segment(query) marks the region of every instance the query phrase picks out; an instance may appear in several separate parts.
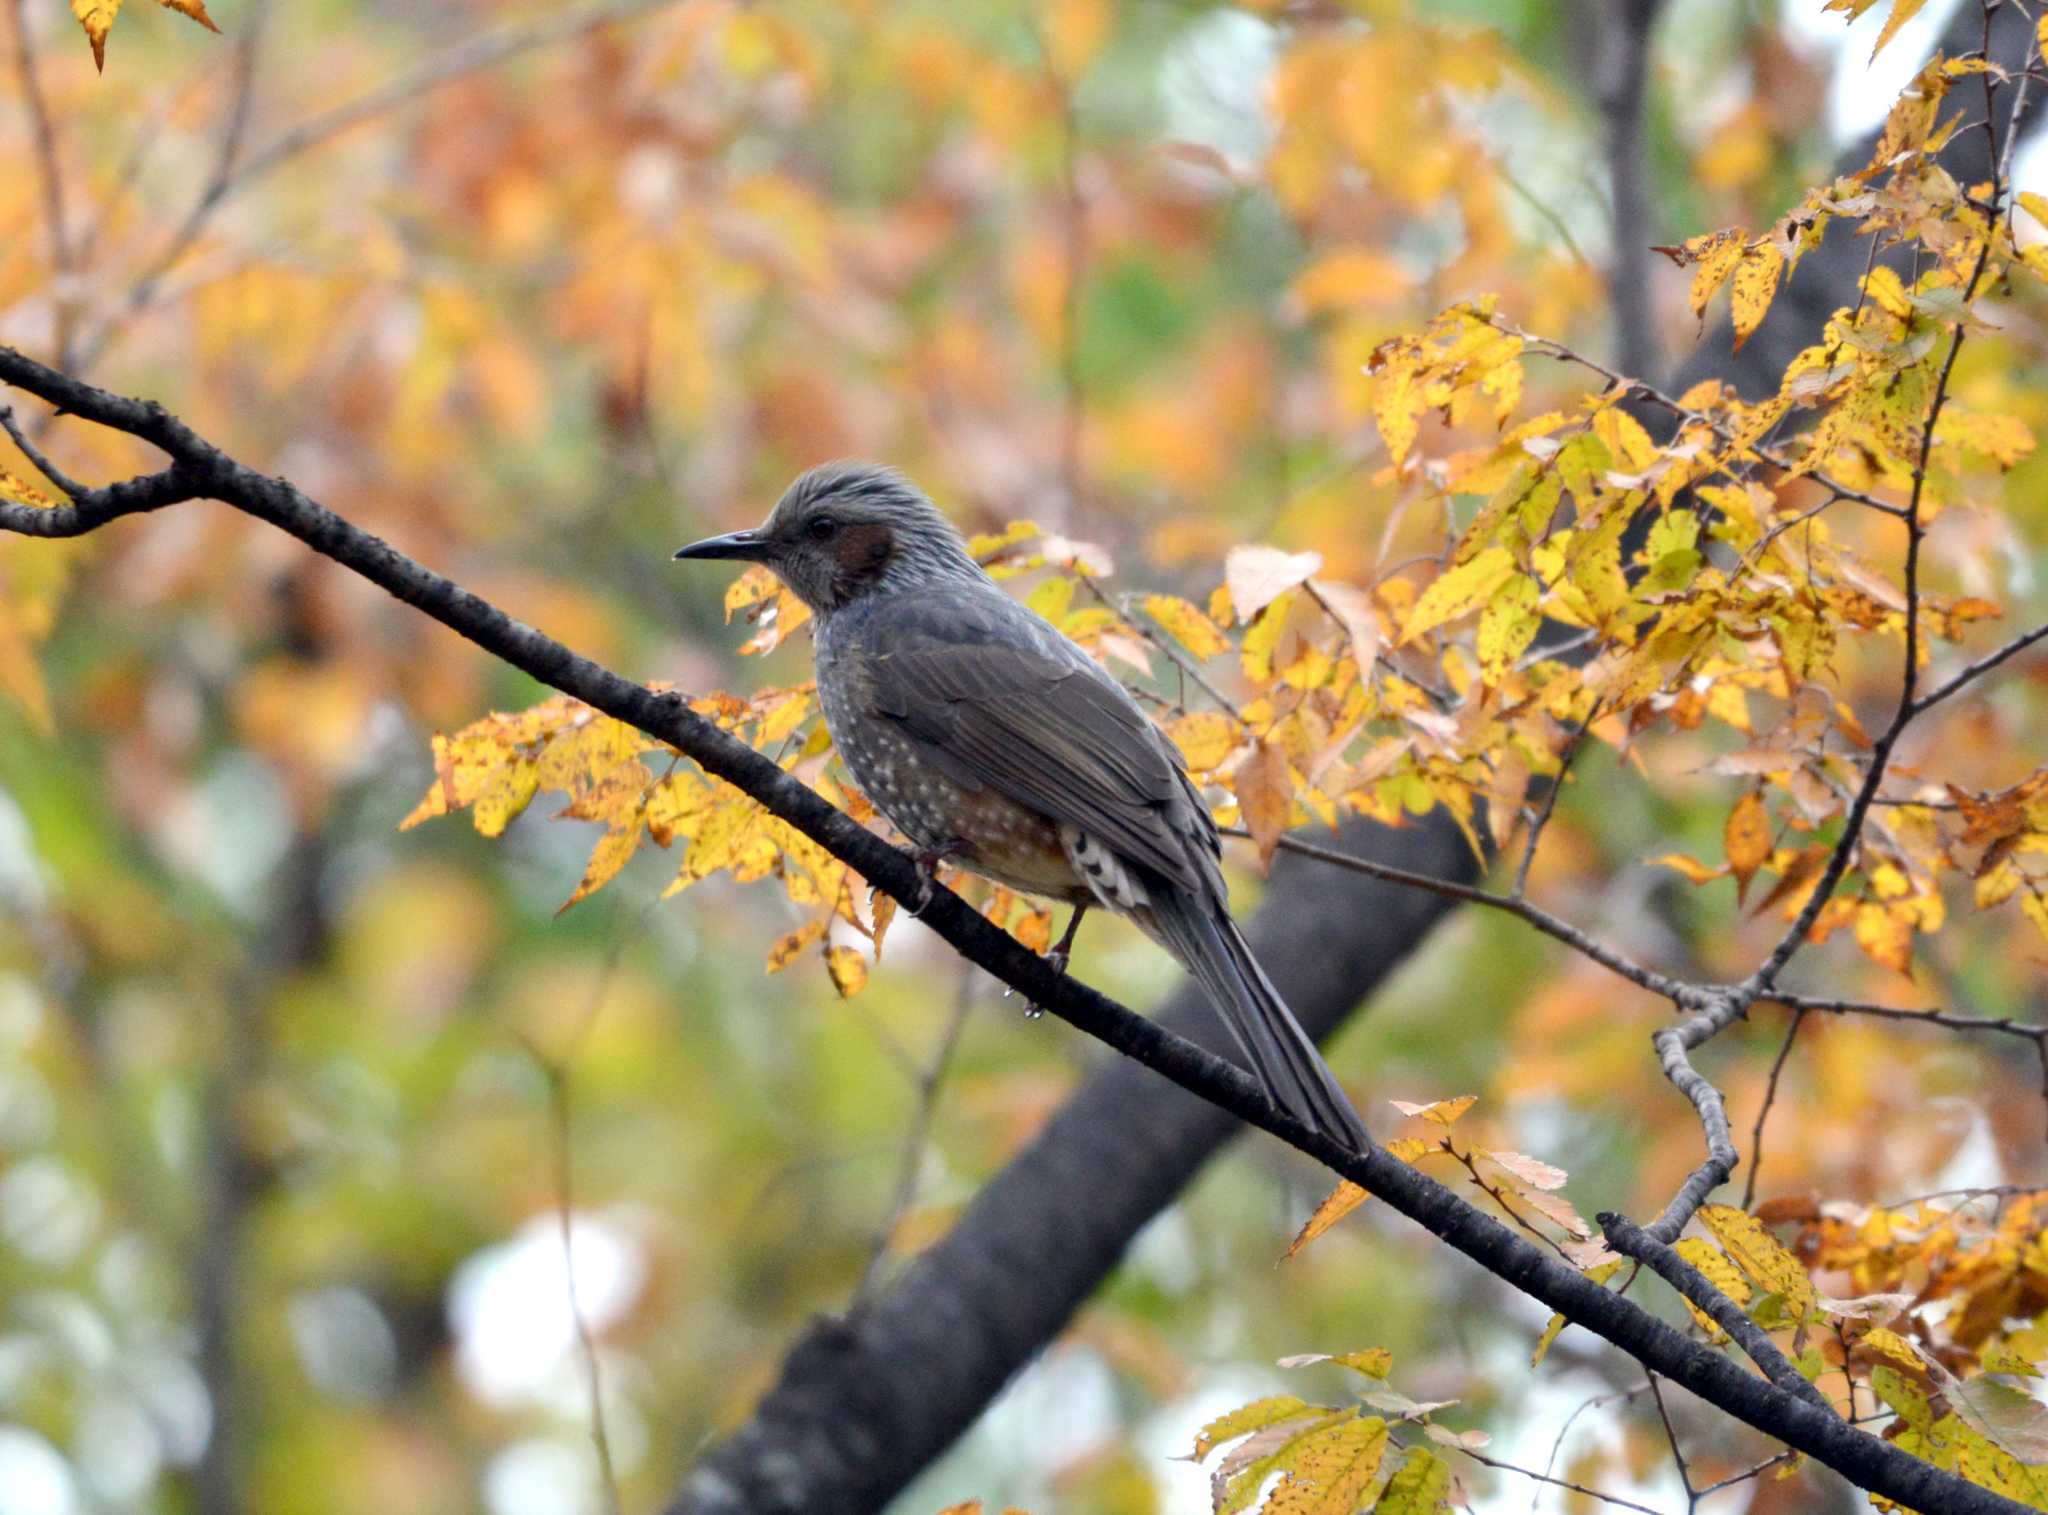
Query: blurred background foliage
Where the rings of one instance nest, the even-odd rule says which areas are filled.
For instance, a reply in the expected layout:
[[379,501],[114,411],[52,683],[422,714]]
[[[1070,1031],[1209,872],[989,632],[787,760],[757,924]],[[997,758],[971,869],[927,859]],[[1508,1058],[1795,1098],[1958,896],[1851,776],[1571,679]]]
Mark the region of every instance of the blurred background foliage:
[[[1534,0],[1269,4],[783,0],[574,8],[216,0],[220,37],[138,4],[119,19],[102,77],[60,3],[10,0],[14,56],[0,119],[0,338],[117,389],[159,397],[207,435],[588,655],[693,690],[805,678],[804,645],[741,666],[715,583],[667,564],[676,543],[757,520],[794,471],[845,454],[899,463],[973,530],[1027,517],[1108,547],[1125,585],[1206,598],[1232,543],[1319,549],[1335,577],[1359,578],[1441,525],[1393,520],[1361,364],[1374,345],[1452,300],[1491,291],[1519,326],[1609,353],[1611,222],[1589,71],[1605,7]],[[842,1003],[819,972],[762,975],[763,954],[798,918],[779,893],[712,882],[664,903],[667,858],[645,851],[611,889],[559,917],[597,828],[530,812],[497,844],[454,822],[396,831],[431,777],[426,735],[539,697],[522,679],[280,535],[199,504],[66,544],[0,540],[0,1116],[0,1506],[22,1515],[93,1510],[559,1512],[601,1508],[558,1228],[567,1158],[579,1301],[602,1361],[606,1428],[626,1508],[656,1508],[696,1450],[748,1411],[796,1329],[930,1238],[1042,1120],[1097,1051],[1005,1000],[906,923],[862,998]],[[1370,1209],[1281,1269],[1273,1259],[1321,1194],[1315,1170],[1261,1141],[1238,1147],[1144,1235],[1111,1285],[901,1509],[968,1497],[1117,1515],[1199,1508],[1206,1477],[1173,1462],[1206,1415],[1283,1381],[1282,1353],[1390,1346],[1416,1398],[1463,1397],[1509,1459],[1540,1466],[1568,1413],[1624,1371],[1568,1333],[1536,1376],[1525,1365],[1542,1313]],[[1432,938],[1331,1054],[1379,1127],[1387,1100],[1474,1092],[1499,1144],[1549,1156],[1601,1203],[1661,1201],[1696,1157],[1699,1129],[1646,1052],[1661,1007],[1507,920],[1465,914]],[[1770,221],[1915,67],[1938,17],[1922,18],[1871,75],[1868,29],[1844,32],[1805,0],[1672,0],[1649,56],[1650,241]],[[2032,1059],[1866,1024],[1812,1025],[1786,1074],[1762,1190],[1868,1198],[2037,1176],[2042,1116]],[[1666,963],[1748,963],[1771,932],[1640,861],[1670,849],[1717,856],[1726,787],[1688,779],[1709,752],[1663,747],[1656,784],[1597,754],[1548,835],[1537,891]],[[1921,972],[1986,1015],[2028,1009],[2043,948],[2012,915],[1951,930]],[[1590,1413],[1559,1444],[1560,1471],[1668,1493],[1662,1438],[1636,1419]],[[1983,788],[2010,781],[2000,755],[2042,738],[2039,703],[2023,688],[1975,708],[1948,777]],[[1957,385],[1973,403],[2042,420],[2048,389],[2027,348],[1996,334],[1967,348]],[[2011,473],[1997,596],[2033,621],[2044,462]],[[1138,1005],[1171,982],[1165,957],[1108,921],[1084,937],[1076,971]],[[1738,1126],[1754,1111],[1783,1026],[1761,1023],[1716,1049]],[[45,441],[75,476],[111,478],[144,462],[120,436],[58,424]],[[1659,266],[1650,293],[1667,354],[1696,340],[1681,271]],[[924,1140],[906,1156],[924,1076],[965,1016]],[[1754,1511],[1814,1507],[1799,1479],[1730,1496]],[[61,171],[61,230],[33,162],[42,118]],[[1886,992],[1879,969],[1845,959],[1843,991]],[[1514,1481],[1473,1484],[1480,1509],[1527,1499]],[[477,69],[464,50],[507,37],[528,43]]]

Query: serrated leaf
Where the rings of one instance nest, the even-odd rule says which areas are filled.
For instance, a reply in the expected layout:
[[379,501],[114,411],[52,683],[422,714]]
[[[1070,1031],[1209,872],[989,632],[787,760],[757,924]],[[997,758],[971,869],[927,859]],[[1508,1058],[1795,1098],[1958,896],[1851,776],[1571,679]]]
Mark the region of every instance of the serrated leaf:
[[575,890],[556,912],[558,916],[601,888],[619,873],[636,851],[645,832],[637,811],[628,825],[611,827],[600,837],[592,852],[581,880]]
[[1449,1128],[1476,1104],[1478,1095],[1463,1095],[1421,1104],[1397,1100],[1389,1102],[1404,1114]]
[[1392,1351],[1382,1348],[1370,1348],[1339,1354],[1310,1353],[1293,1355],[1279,1359],[1277,1365],[1286,1368],[1295,1368],[1329,1362],[1348,1368],[1374,1379],[1385,1379],[1391,1371],[1393,1360]]
[[1259,685],[1269,681],[1274,675],[1274,658],[1286,630],[1298,589],[1287,589],[1270,601],[1245,631],[1241,643],[1241,664],[1247,678]]
[[[1395,1470],[1373,1511],[1378,1515],[1431,1515],[1449,1508],[1452,1479],[1451,1467],[1425,1447],[1409,1448],[1400,1467]],[[1474,1450],[1487,1444],[1486,1432],[1474,1430],[1455,1434],[1433,1424],[1425,1427],[1425,1435],[1444,1444]]]
[[1439,575],[1419,596],[1402,629],[1401,643],[1407,644],[1448,622],[1481,608],[1517,572],[1514,558],[1505,547],[1493,546]]
[[1371,1197],[1363,1187],[1349,1180],[1342,1180],[1323,1201],[1283,1254],[1283,1258],[1291,1258]]
[[1201,609],[1185,599],[1160,593],[1146,596],[1144,607],[1148,615],[1196,657],[1205,660],[1226,650],[1229,643],[1215,624]]
[[1518,573],[1506,581],[1487,601],[1477,628],[1476,651],[1488,684],[1500,684],[1534,639],[1542,621],[1537,606],[1541,591],[1535,579]]
[[1728,1254],[1757,1285],[1784,1298],[1791,1320],[1806,1320],[1817,1309],[1817,1298],[1811,1279],[1797,1260],[1752,1216],[1742,1210],[1722,1205],[1707,1205],[1700,1210],[1699,1217]]
[[1198,1462],[1204,1460],[1215,1447],[1252,1432],[1285,1422],[1311,1412],[1312,1408],[1306,1401],[1294,1396],[1273,1396],[1242,1406],[1210,1421],[1199,1432],[1189,1459]]
[[1514,1176],[1521,1183],[1539,1190],[1557,1190],[1569,1180],[1566,1171],[1528,1155],[1513,1151],[1482,1150],[1478,1155]]
[[1733,350],[1738,352],[1762,322],[1776,293],[1784,264],[1783,256],[1774,244],[1767,242],[1745,248],[1735,268],[1731,290],[1731,316],[1734,334]]
[[1387,1424],[1378,1417],[1360,1417],[1342,1421],[1307,1438],[1290,1458],[1284,1477],[1264,1507],[1264,1515],[1352,1515],[1365,1501],[1379,1471],[1388,1441]]

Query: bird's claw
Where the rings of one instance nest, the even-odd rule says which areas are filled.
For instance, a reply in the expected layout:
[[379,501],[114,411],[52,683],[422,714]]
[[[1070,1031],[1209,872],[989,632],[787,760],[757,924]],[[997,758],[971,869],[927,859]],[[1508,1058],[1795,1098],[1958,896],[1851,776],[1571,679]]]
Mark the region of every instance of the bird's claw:
[[932,904],[939,864],[968,851],[965,843],[953,841],[936,848],[919,849],[914,855],[914,861],[919,877],[919,889],[916,901],[905,906],[913,917],[919,917]]

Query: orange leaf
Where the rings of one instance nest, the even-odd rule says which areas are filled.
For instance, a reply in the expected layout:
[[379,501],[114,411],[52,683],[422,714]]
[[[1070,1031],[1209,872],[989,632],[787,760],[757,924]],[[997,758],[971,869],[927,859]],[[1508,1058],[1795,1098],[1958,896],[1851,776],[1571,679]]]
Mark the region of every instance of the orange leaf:
[[71,0],[71,9],[88,37],[98,69],[103,72],[106,39],[120,8],[122,0]]
[[1742,899],[1755,872],[1770,857],[1772,849],[1772,830],[1767,808],[1760,793],[1752,790],[1737,803],[1724,825],[1724,847],[1730,869],[1738,882],[1738,902]]
[[1370,1197],[1364,1187],[1343,1179],[1318,1208],[1287,1248],[1284,1257],[1293,1257]]

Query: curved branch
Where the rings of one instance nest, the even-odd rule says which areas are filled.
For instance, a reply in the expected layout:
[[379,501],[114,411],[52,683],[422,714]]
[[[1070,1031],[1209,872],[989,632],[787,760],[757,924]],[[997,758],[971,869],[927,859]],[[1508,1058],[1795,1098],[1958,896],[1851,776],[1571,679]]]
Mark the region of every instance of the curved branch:
[[1904,1504],[1968,1515],[2008,1515],[2023,1507],[1851,1426],[1789,1387],[1760,1379],[1518,1236],[1428,1176],[1380,1149],[1354,1154],[1267,1103],[1255,1080],[1236,1066],[1064,975],[947,889],[929,884],[909,855],[883,841],[777,766],[691,710],[680,695],[655,693],[568,649],[326,509],[285,480],[263,476],[205,442],[165,411],[67,378],[9,348],[0,347],[0,379],[86,419],[145,438],[172,455],[175,473],[226,504],[276,526],[537,679],[678,748],[791,824],[907,906],[928,899],[920,918],[950,946],[1043,1008],[1214,1105],[1286,1141],[1361,1186],[1491,1272],[1739,1420],[1809,1455],[1862,1488]]

